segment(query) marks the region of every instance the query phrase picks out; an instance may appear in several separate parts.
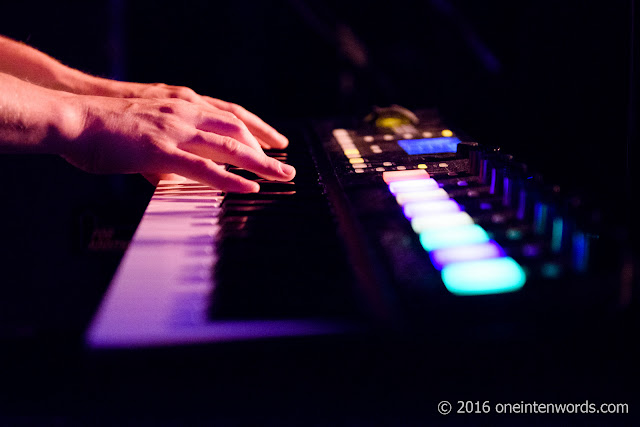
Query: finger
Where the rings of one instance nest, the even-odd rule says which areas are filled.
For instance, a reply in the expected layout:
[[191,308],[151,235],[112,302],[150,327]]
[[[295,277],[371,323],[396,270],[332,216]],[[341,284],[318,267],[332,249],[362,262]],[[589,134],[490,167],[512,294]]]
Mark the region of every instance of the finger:
[[225,171],[223,167],[217,165],[212,161],[183,150],[178,150],[172,155],[169,166],[176,173],[187,178],[192,179],[220,190],[228,192],[247,193],[255,192],[259,191],[259,184],[241,177],[238,175]]
[[260,138],[256,138],[261,146],[263,150],[268,149],[266,150],[274,148],[265,142],[261,139]]
[[237,117],[245,123],[247,127],[254,135],[272,148],[283,148],[287,147],[289,142],[287,138],[278,132],[256,115],[250,112],[244,108],[236,104],[209,97],[203,97],[207,102],[219,109],[233,113]]
[[197,135],[189,141],[178,144],[180,149],[216,161],[235,165],[255,173],[264,178],[273,180],[286,181],[293,179],[296,172],[294,168],[268,156],[261,151],[259,152],[237,141],[232,138],[211,133],[198,131]]
[[196,128],[203,131],[210,132],[230,137],[262,153],[262,147],[260,143],[243,122],[232,114],[225,113],[224,117],[219,114],[207,113],[203,113]]

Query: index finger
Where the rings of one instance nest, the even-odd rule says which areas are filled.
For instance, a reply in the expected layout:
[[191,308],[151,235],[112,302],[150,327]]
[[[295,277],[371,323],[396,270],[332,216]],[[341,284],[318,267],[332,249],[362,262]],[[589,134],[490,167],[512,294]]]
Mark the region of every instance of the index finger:
[[259,152],[229,137],[201,131],[199,131],[190,139],[179,143],[178,146],[181,149],[215,161],[234,165],[255,173],[260,176],[267,179],[283,181],[288,181],[294,178],[296,172],[294,168],[275,159],[267,156],[264,152]]
[[216,108],[233,113],[237,117],[244,122],[249,130],[260,140],[272,148],[281,149],[287,147],[289,142],[287,138],[265,122],[261,118],[242,107],[242,106],[210,97],[204,97],[205,100]]
[[259,184],[232,173],[226,171],[217,165],[212,161],[182,150],[177,150],[171,158],[169,168],[174,172],[182,176],[192,179],[223,191],[244,193],[255,192],[259,191]]

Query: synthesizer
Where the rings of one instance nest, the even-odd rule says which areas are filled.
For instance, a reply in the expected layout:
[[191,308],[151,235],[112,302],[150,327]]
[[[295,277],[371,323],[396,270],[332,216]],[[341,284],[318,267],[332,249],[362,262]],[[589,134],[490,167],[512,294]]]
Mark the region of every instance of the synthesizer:
[[377,109],[363,121],[325,122],[312,124],[305,137],[284,151],[272,151],[268,154],[297,167],[298,176],[290,183],[268,182],[235,167],[229,170],[260,182],[261,190],[255,194],[225,194],[191,181],[161,181],[157,188],[86,337],[92,348],[129,348],[291,337],[368,333],[378,331],[427,335],[433,338],[490,340],[513,336],[535,339],[538,335],[576,333],[615,317],[631,304],[631,279],[625,276],[624,249],[599,218],[599,211],[576,196],[568,195],[500,148],[478,143],[443,122],[434,110],[412,112],[398,106]]

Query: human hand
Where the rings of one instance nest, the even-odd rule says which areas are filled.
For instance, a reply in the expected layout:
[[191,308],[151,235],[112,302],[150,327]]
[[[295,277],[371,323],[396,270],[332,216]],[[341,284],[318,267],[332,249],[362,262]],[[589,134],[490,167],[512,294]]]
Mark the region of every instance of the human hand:
[[[227,163],[246,169],[266,179],[284,181],[292,179],[295,174],[295,169],[267,156],[246,122],[228,111],[213,107],[203,108],[203,99],[192,101],[173,98],[160,99],[120,98],[79,95],[67,97],[81,113],[82,119],[69,143],[60,148],[60,152],[69,162],[86,171],[97,173],[141,173],[146,176],[173,173],[195,180],[225,191],[238,192],[258,192],[259,184],[226,171],[223,164]],[[262,142],[281,147],[286,144],[246,110],[231,106],[248,120],[253,129],[261,129]]]
[[288,139],[266,123],[256,115],[239,105],[199,94],[187,87],[170,85],[159,83],[154,84],[126,82],[110,81],[107,93],[111,96],[129,98],[160,99],[181,99],[199,105],[204,108],[226,111],[234,115],[244,123],[263,148],[284,149],[288,144]]

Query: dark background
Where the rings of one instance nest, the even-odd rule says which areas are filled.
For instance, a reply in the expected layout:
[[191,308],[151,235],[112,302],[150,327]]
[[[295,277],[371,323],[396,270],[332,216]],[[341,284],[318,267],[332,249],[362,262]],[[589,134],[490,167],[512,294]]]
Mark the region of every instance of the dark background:
[[[439,107],[449,122],[485,144],[500,145],[543,172],[548,179],[593,195],[620,212],[620,221],[629,221],[634,189],[635,138],[630,123],[630,98],[631,2],[454,0],[396,1],[389,2],[296,0],[248,1],[103,1],[17,2],[1,7],[0,33],[34,46],[73,67],[97,75],[126,80],[186,85],[198,92],[241,104],[270,122],[365,115],[372,105],[400,104],[409,108]],[[121,257],[117,242],[129,239],[153,190],[140,176],[90,176],[51,156],[0,155],[3,238],[0,281],[0,333],[5,342],[23,344],[36,338],[63,339],[76,345]],[[90,248],[96,230],[111,233],[112,246]]]
[[[136,1],[113,0],[90,2],[30,2],[5,8],[0,23],[3,33],[35,46],[67,64],[97,75],[137,81],[187,85],[199,92],[241,104],[267,118],[331,116],[366,112],[372,104],[400,103],[409,107],[440,106],[457,122],[470,123],[479,138],[496,138],[514,147],[532,145],[547,149],[546,144],[578,147],[576,139],[585,139],[588,147],[601,148],[590,135],[606,138],[613,143],[625,140],[628,99],[631,2],[534,1],[512,2],[492,0],[480,2],[455,0],[397,1],[391,2],[295,0],[257,1]],[[357,64],[345,50],[357,43],[366,58],[366,64]]]
[[[628,127],[631,2],[531,1],[402,0],[393,2],[297,0],[255,1],[102,1],[92,2],[29,2],[4,8],[0,23],[2,33],[30,44],[75,67],[93,74],[127,80],[187,85],[198,92],[238,103],[267,119],[332,117],[340,114],[363,115],[374,105],[402,104],[410,108],[438,106],[453,123],[485,144],[497,144],[553,170],[568,163],[579,172],[571,181],[578,184],[602,166],[615,173],[624,168]],[[596,162],[606,153],[607,164]]]

